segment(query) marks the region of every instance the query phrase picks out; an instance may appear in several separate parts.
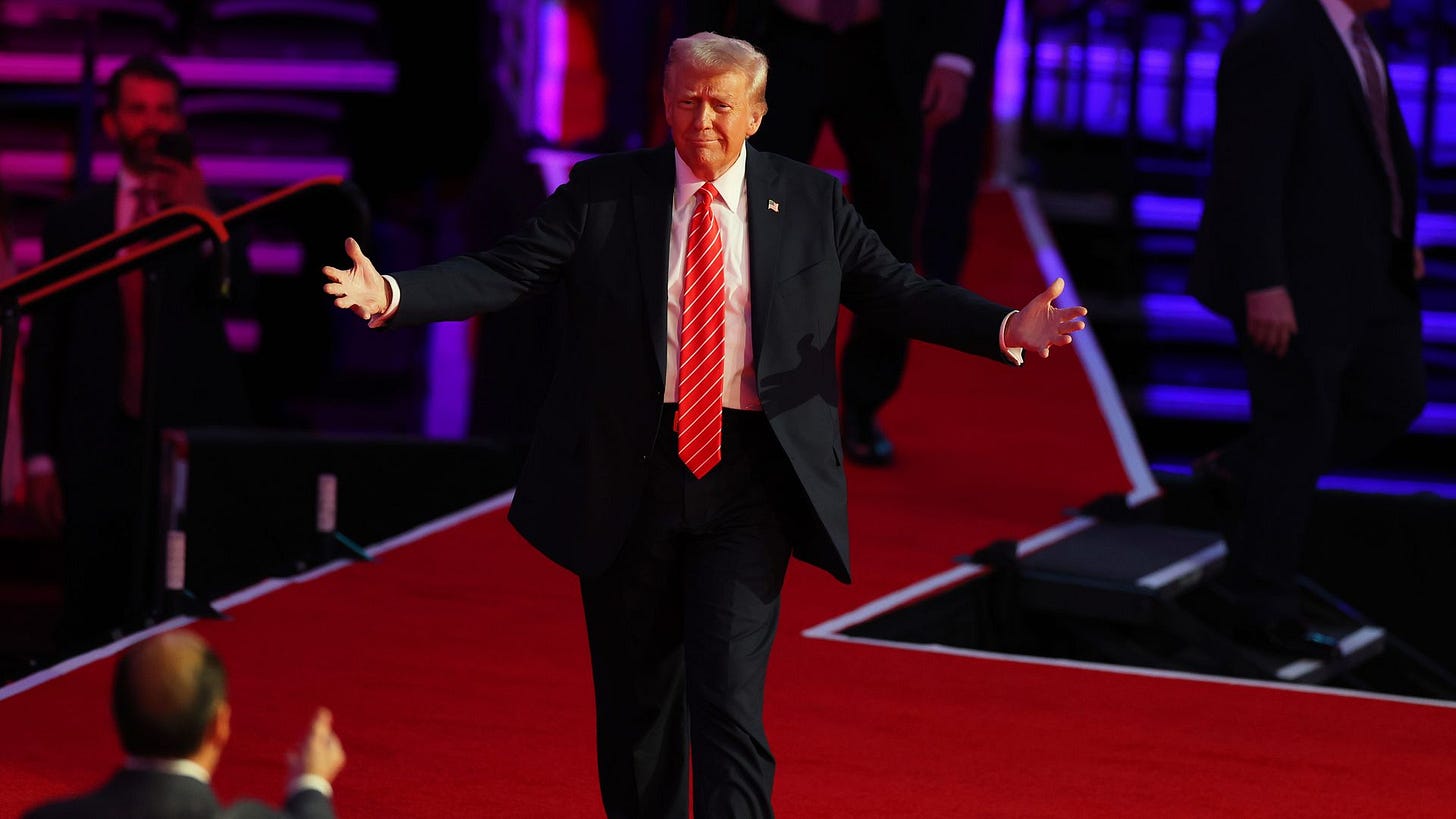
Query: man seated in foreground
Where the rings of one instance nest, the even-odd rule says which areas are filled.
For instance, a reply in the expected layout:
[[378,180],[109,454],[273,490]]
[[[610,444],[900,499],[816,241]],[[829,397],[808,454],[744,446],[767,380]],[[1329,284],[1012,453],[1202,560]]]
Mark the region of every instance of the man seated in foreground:
[[291,774],[288,798],[281,812],[256,801],[243,801],[223,809],[209,785],[231,731],[231,710],[228,700],[226,669],[207,643],[194,633],[176,630],[147,639],[130,648],[118,662],[113,682],[112,710],[121,743],[127,755],[121,769],[97,789],[83,795],[31,809],[23,819],[80,819],[87,817],[170,819],[264,819],[268,817],[295,817],[299,819],[329,819],[334,816],[331,785],[346,761],[328,709],[318,709],[308,734],[290,760]]

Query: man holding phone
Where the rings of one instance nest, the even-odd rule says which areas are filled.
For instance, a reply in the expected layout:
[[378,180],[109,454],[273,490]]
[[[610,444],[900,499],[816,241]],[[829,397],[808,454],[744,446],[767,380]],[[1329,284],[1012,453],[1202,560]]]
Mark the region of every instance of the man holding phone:
[[[160,427],[242,423],[249,416],[238,364],[227,341],[216,277],[197,274],[205,260],[195,248],[159,261],[163,308],[159,325],[148,329],[143,322],[143,278],[140,270],[90,283],[42,304],[32,315],[32,329],[25,353],[26,380],[22,401],[27,496],[43,522],[64,538],[65,608],[58,638],[63,651],[86,647],[126,624],[129,581],[135,510],[151,496],[139,473],[143,447],[156,445],[141,438],[143,346],[146,332],[158,333],[160,348],[156,415]],[[171,207],[186,205],[212,209],[208,192],[184,128],[181,78],[160,59],[142,55],[129,60],[109,78],[101,124],[121,156],[116,180],[95,185],[54,209],[46,220],[42,241],[46,258],[52,258]]]

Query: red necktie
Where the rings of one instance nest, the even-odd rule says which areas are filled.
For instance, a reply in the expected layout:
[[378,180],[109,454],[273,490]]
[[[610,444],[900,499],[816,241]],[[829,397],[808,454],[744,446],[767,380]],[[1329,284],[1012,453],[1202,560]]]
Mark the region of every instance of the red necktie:
[[697,204],[689,224],[681,313],[677,428],[679,457],[695,477],[700,478],[721,461],[721,438],[724,365],[725,266],[722,239],[711,205],[718,192],[709,182],[699,189]]
[[[121,304],[123,329],[121,366],[120,399],[123,412],[130,418],[141,418],[145,336],[143,271],[138,269],[122,274],[118,279]],[[132,192],[136,200],[130,225],[134,225],[155,214],[156,210],[155,192],[145,187],[137,187]]]
[[1380,159],[1387,178],[1391,201],[1391,232],[1399,238],[1403,232],[1403,205],[1397,172],[1394,165],[1388,125],[1389,111],[1385,85],[1385,75],[1380,71],[1374,56],[1374,50],[1362,21],[1358,17],[1351,25],[1352,40],[1356,48],[1365,82],[1365,93],[1371,116]]

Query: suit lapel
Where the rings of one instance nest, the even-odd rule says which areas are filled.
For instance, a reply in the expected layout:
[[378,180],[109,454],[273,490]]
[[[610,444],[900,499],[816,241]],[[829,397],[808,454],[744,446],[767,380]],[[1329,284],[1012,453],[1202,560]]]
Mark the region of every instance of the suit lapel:
[[639,248],[641,288],[647,333],[654,347],[660,380],[665,380],[666,336],[666,299],[671,222],[671,208],[674,178],[672,145],[642,155],[641,171],[633,182],[632,204]]
[[[786,198],[778,188],[778,173],[753,147],[744,145],[748,152],[746,168],[748,210],[747,216],[750,252],[750,285],[752,338],[754,361],[761,361],[763,342],[767,335],[774,290],[779,272],[779,262],[784,222],[777,209],[779,201]],[[775,202],[775,209],[770,210],[769,201]]]

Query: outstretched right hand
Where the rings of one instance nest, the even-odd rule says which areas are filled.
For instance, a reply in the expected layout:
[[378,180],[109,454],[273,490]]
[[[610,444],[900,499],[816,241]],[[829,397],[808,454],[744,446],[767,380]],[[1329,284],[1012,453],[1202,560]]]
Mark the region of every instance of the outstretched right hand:
[[324,285],[324,291],[335,298],[335,305],[342,309],[348,309],[361,318],[368,321],[370,327],[378,327],[384,323],[383,315],[389,306],[389,286],[362,251],[357,242],[352,237],[345,240],[345,251],[354,265],[348,270],[325,266],[322,271],[330,281]]

